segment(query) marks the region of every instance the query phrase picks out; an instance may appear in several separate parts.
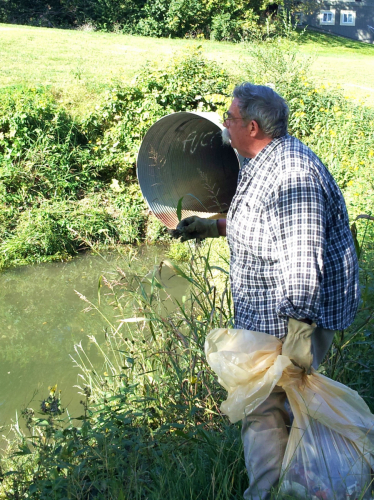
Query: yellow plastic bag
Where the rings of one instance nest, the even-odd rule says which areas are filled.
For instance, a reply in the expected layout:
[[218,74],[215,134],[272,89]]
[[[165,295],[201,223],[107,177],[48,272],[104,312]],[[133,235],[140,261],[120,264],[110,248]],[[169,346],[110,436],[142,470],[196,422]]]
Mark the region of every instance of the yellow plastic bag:
[[310,376],[292,364],[289,358],[281,354],[282,344],[276,337],[262,333],[245,330],[225,329],[215,329],[206,337],[205,350],[208,363],[219,377],[219,382],[228,391],[228,396],[220,408],[234,423],[249,414],[266,400],[276,385],[283,387],[286,392],[294,417],[290,435],[282,466],[281,491],[290,498],[318,500],[350,500],[370,498],[370,473],[374,463],[374,418],[365,402],[355,391],[326,377],[314,370]]

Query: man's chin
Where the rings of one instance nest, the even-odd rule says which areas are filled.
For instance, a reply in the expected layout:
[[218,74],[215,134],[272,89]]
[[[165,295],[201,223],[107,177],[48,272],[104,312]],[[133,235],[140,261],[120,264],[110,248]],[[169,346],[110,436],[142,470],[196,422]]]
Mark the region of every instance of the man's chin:
[[229,129],[224,128],[221,133],[222,139],[222,143],[225,145],[231,145],[231,141],[230,134],[228,130]]

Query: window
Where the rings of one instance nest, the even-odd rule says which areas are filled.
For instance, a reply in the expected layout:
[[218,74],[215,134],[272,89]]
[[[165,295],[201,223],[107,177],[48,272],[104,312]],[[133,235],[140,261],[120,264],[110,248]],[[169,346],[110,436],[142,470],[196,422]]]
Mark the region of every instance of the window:
[[331,10],[321,10],[320,13],[320,25],[335,25],[335,10],[333,9]]
[[295,15],[295,21],[297,26],[299,26],[303,24],[303,13],[301,12],[296,12]]
[[342,10],[340,16],[340,24],[343,25],[351,26],[355,26],[355,19],[356,15],[355,11]]

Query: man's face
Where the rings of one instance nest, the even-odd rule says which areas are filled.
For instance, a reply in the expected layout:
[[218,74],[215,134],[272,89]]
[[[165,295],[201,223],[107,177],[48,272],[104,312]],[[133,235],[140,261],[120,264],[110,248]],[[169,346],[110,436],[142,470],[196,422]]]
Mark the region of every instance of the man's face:
[[241,117],[238,104],[238,100],[235,98],[232,102],[229,109],[227,113],[228,117],[223,124],[225,129],[222,133],[222,138],[224,143],[228,144],[231,139],[231,146],[237,150],[242,156],[246,156],[245,152],[247,151],[251,138],[248,125]]

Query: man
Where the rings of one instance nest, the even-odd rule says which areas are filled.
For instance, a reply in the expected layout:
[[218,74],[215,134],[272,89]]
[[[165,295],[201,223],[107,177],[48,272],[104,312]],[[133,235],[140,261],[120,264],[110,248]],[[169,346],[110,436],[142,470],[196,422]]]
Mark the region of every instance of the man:
[[[224,118],[223,140],[230,143],[246,159],[239,174],[238,185],[227,216],[227,222],[223,219],[215,221],[190,217],[180,222],[173,235],[183,240],[227,235],[230,251],[230,276],[235,312],[235,327],[268,333],[284,340],[282,352],[308,373],[319,365],[331,344],[335,331],[348,327],[353,321],[359,301],[358,265],[343,196],[328,170],[311,150],[295,138],[287,134],[288,107],[285,101],[271,88],[244,83],[234,89],[232,103]],[[279,479],[281,465],[288,437],[289,417],[284,407],[286,396],[281,387],[277,387],[268,399],[252,413],[243,419],[242,436],[249,483],[243,498],[253,500],[270,499],[270,491]]]

